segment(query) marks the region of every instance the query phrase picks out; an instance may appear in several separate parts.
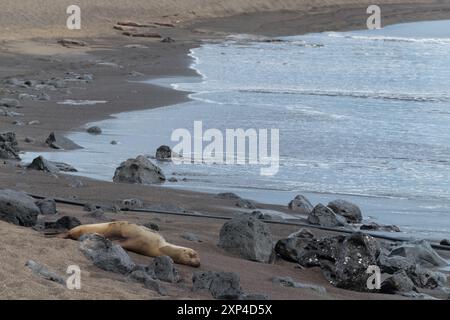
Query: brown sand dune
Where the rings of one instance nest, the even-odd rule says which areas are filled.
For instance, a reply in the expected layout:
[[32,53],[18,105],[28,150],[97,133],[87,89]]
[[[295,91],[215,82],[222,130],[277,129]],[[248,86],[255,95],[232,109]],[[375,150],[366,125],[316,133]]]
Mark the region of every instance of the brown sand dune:
[[[265,12],[284,11],[308,11],[329,6],[334,7],[363,7],[374,3],[373,0],[239,0],[122,0],[81,0],[77,1],[65,0],[2,0],[0,14],[0,37],[6,39],[13,39],[25,37],[31,37],[82,36],[104,34],[109,34],[114,23],[120,20],[129,20],[145,22],[150,22],[155,19],[177,23],[201,19]],[[82,31],[70,31],[66,29],[67,7],[76,3],[82,8]],[[431,0],[383,0],[376,3],[381,4],[422,4],[439,3],[439,1]]]

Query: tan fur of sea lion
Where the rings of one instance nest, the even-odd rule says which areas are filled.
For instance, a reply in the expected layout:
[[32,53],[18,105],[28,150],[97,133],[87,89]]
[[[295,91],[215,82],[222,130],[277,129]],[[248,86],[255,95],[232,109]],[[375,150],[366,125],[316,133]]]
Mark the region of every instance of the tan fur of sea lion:
[[192,249],[178,246],[168,243],[161,235],[145,227],[136,225],[125,221],[117,221],[117,222],[83,225],[74,228],[68,231],[67,238],[78,240],[82,235],[95,233],[99,234],[110,240],[119,240],[119,244],[125,249],[136,253],[151,257],[164,256],[168,256],[172,258],[175,263],[196,267],[200,267],[200,259],[198,253]]

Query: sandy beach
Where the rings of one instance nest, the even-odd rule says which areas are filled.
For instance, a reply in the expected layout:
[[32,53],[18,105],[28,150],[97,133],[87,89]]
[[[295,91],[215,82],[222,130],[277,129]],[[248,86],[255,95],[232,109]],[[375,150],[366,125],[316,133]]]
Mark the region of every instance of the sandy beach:
[[[247,33],[267,36],[296,35],[311,32],[346,30],[365,28],[365,10],[372,1],[325,0],[309,1],[281,0],[210,1],[207,6],[200,0],[142,1],[79,1],[83,11],[83,28],[73,32],[65,28],[65,2],[50,0],[33,0],[13,1],[7,0],[0,15],[0,98],[16,98],[18,94],[28,92],[26,88],[7,86],[6,81],[11,78],[37,80],[62,79],[68,74],[91,74],[94,80],[66,82],[67,86],[46,91],[50,100],[20,100],[20,107],[12,109],[22,116],[0,116],[0,132],[15,132],[20,151],[48,152],[51,148],[44,142],[52,131],[61,134],[83,130],[86,123],[104,119],[115,113],[161,107],[187,101],[188,93],[138,82],[144,80],[174,76],[196,76],[190,65],[189,50],[209,41],[220,41],[230,34]],[[96,268],[81,252],[76,241],[50,237],[39,231],[0,221],[2,240],[0,247],[0,299],[212,299],[209,293],[192,291],[192,276],[195,271],[222,271],[238,273],[244,292],[264,294],[273,299],[405,299],[399,295],[359,292],[337,288],[329,283],[318,267],[305,269],[281,259],[269,264],[240,259],[217,246],[220,229],[226,220],[221,218],[248,211],[237,207],[234,200],[218,199],[214,195],[150,186],[96,181],[87,178],[28,170],[16,161],[2,159],[0,163],[0,188],[22,191],[47,198],[67,199],[111,208],[123,199],[135,198],[162,211],[184,211],[190,215],[177,215],[106,210],[103,220],[88,216],[81,206],[57,203],[58,215],[40,217],[44,222],[65,216],[77,217],[83,224],[124,220],[141,225],[152,223],[159,225],[159,232],[170,242],[195,249],[203,259],[200,269],[178,265],[181,281],[164,285],[169,294],[162,296],[138,283],[126,281],[123,276]],[[384,24],[412,21],[450,19],[450,3],[429,0],[403,1],[387,0],[382,3]],[[76,264],[82,269],[82,290],[70,290],[35,275],[24,265],[29,260],[33,260],[64,276],[68,265]],[[112,27],[119,21],[156,22],[169,25],[152,25],[150,31],[175,40],[169,43],[153,38],[128,37]],[[272,283],[273,276],[288,276],[300,282],[324,286],[326,294],[308,289],[288,288]],[[274,240],[283,239],[300,228],[292,225],[268,224]],[[57,103],[65,100],[91,100],[108,102],[85,108],[67,107]],[[290,213],[288,206],[257,204],[257,209]],[[85,42],[86,46],[64,47],[57,42],[64,37]],[[153,259],[129,252],[134,262],[148,265]],[[187,232],[197,234],[202,242],[191,242],[180,236]],[[334,234],[312,228],[315,238]],[[437,251],[446,259],[450,258],[450,251]],[[433,296],[448,298],[441,292]],[[201,217],[201,213],[219,217]]]

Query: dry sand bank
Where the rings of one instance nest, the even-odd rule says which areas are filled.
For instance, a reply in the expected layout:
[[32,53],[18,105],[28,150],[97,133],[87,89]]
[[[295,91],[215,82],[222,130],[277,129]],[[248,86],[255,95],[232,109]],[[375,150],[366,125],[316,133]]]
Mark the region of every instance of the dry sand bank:
[[[296,13],[296,19],[300,17],[305,18],[305,13],[312,14],[319,18],[321,14],[336,14],[336,18],[348,18],[347,10],[353,8],[365,8],[374,2],[370,0],[238,0],[166,0],[162,2],[157,0],[80,0],[75,2],[82,8],[82,31],[68,31],[65,27],[67,17],[65,13],[68,6],[74,4],[74,1],[44,0],[23,0],[19,1],[3,0],[0,15],[0,22],[1,38],[8,39],[16,39],[36,37],[76,36],[111,35],[110,25],[118,20],[169,21],[182,26],[199,20],[242,15],[264,14],[262,18],[267,19],[267,13],[282,12],[289,13],[290,21],[282,21],[281,25],[292,24],[292,12]],[[395,5],[397,16],[404,8],[409,8],[410,14],[419,15],[433,10],[435,15],[444,9],[448,10],[448,4],[443,1],[431,0],[383,0],[376,3],[384,6],[389,11],[388,5]],[[248,25],[249,21],[238,19],[236,30],[241,31],[240,26]],[[281,16],[271,20],[279,22],[285,19]],[[342,23],[336,20],[329,25]]]

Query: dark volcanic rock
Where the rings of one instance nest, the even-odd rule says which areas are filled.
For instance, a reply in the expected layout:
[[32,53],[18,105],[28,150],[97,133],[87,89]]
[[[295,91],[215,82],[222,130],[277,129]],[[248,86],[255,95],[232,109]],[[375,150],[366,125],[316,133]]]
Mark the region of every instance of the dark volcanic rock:
[[450,240],[446,239],[443,239],[440,243],[440,245],[446,246],[450,246]]
[[122,247],[113,243],[109,240],[97,234],[89,234],[81,237],[80,249],[84,254],[88,258],[99,268],[108,271],[124,274],[131,272],[134,269],[135,265],[131,259]]
[[11,132],[7,132],[5,133],[0,133],[0,159],[7,159],[20,160],[19,153],[18,144],[15,133]]
[[72,166],[68,164],[61,162],[55,162],[51,161],[49,162],[61,171],[64,172],[77,172],[79,171]]
[[160,228],[157,224],[152,222],[147,222],[149,223],[145,223],[143,226],[151,230],[158,231],[160,230]]
[[327,227],[345,226],[346,224],[345,218],[334,213],[330,208],[325,206],[321,204],[317,204],[311,212],[308,217],[308,222],[312,224]]
[[42,215],[53,215],[57,214],[56,203],[54,199],[46,198],[48,199],[41,200],[36,202],[36,204],[39,208]]
[[77,149],[81,148],[80,146],[75,143],[71,140],[61,135],[54,132],[52,132],[46,140],[45,143],[52,148],[56,149],[69,150]]
[[360,233],[356,233],[345,236],[327,237],[320,239],[315,239],[295,237],[280,240],[276,245],[275,250],[278,255],[284,259],[289,261],[296,262],[305,267],[310,267],[319,266],[329,282],[335,286],[341,288],[359,291],[367,291],[366,283],[368,276],[366,272],[369,266],[376,265],[376,258],[380,252],[376,241],[373,237]]
[[193,291],[196,292],[203,290],[209,291],[214,298],[219,299],[236,300],[240,298],[243,294],[242,290],[240,286],[240,280],[238,275],[234,273],[222,272],[210,272],[195,272],[193,276]]
[[144,284],[145,288],[156,292],[163,296],[167,295],[167,290],[162,286],[160,282],[152,278],[153,277],[146,272],[142,270],[135,270],[128,275],[127,278],[128,279],[132,281],[137,282]]
[[145,156],[139,156],[135,159],[129,159],[121,164],[116,170],[114,176],[113,181],[119,183],[146,184],[154,184],[161,183],[165,181],[165,177],[160,168],[149,161]]
[[155,258],[148,268],[152,270],[154,274],[157,279],[163,281],[173,283],[177,282],[179,279],[179,275],[177,269],[176,269],[173,261],[170,257],[166,256],[161,256]]
[[168,160],[172,158],[172,151],[170,147],[165,145],[161,145],[157,150],[155,155],[157,160],[162,161]]
[[121,207],[124,209],[131,210],[136,209],[140,209],[144,208],[144,205],[142,200],[136,198],[133,198],[129,199],[125,199],[121,201]]
[[360,227],[360,230],[375,231],[394,232],[401,232],[400,228],[398,226],[392,225],[380,225],[376,223],[372,222],[371,223],[365,224]]
[[424,268],[419,265],[417,265],[414,271],[409,273],[408,274],[411,279],[416,286],[421,288],[432,289],[445,286],[447,282],[447,276],[440,272],[434,271]]
[[360,233],[356,233],[343,237],[338,237],[335,249],[334,261],[321,259],[321,267],[325,276],[331,283],[337,287],[359,291],[366,291],[368,274],[366,272],[370,266],[376,265],[376,258],[379,252],[379,248],[377,242],[373,237]]
[[35,200],[24,193],[10,190],[0,190],[0,219],[7,222],[21,226],[27,227],[31,227],[35,225],[37,221],[38,216],[40,212],[39,208],[35,205]]
[[402,244],[396,247],[390,252],[389,256],[399,256],[411,258],[419,265],[425,267],[442,267],[448,265],[447,261],[440,256],[430,245],[427,241],[423,240],[407,243]]
[[297,195],[288,205],[289,209],[294,211],[299,214],[309,215],[313,209],[312,205],[308,199],[302,195]]
[[59,172],[59,169],[52,163],[41,156],[39,156],[33,160],[32,163],[27,166],[27,169],[34,170],[42,171],[51,173],[55,173]]
[[336,200],[329,203],[328,206],[330,208],[337,214],[342,216],[346,219],[348,223],[360,223],[362,220],[362,214],[360,208],[356,205],[350,202],[343,200]]
[[94,135],[98,135],[102,134],[102,129],[100,127],[96,126],[91,126],[93,127],[89,127],[86,131],[91,134]]
[[58,283],[65,286],[67,284],[66,283],[65,279],[61,276],[50,270],[46,267],[37,263],[36,262],[32,260],[28,260],[26,264],[26,266],[30,268],[34,274],[44,279],[54,282]]
[[172,38],[170,37],[166,37],[162,39],[161,42],[164,43],[172,43],[176,41]]
[[76,227],[81,225],[81,224],[80,220],[75,217],[65,216],[55,221],[57,222],[46,222],[45,224],[45,228],[48,229],[65,229],[70,230]]
[[237,201],[236,199],[235,205],[238,207],[248,209],[256,209],[256,205],[253,201],[245,199],[238,199]]
[[218,246],[233,254],[240,256],[242,258],[254,261],[268,263],[271,259],[273,248],[273,242],[269,227],[264,223],[257,219],[246,216],[237,216],[224,224],[220,231]]
[[399,271],[403,270],[409,274],[414,271],[416,266],[414,259],[409,257],[395,256],[389,256],[383,253],[378,256],[377,264],[380,268],[382,272],[386,273],[393,274]]
[[220,199],[231,200],[238,200],[242,198],[234,193],[228,192],[226,193],[220,193],[215,196]]
[[402,292],[406,292],[417,291],[412,280],[408,276],[405,271],[400,271],[384,280],[381,284],[381,292],[388,294],[394,294]]

